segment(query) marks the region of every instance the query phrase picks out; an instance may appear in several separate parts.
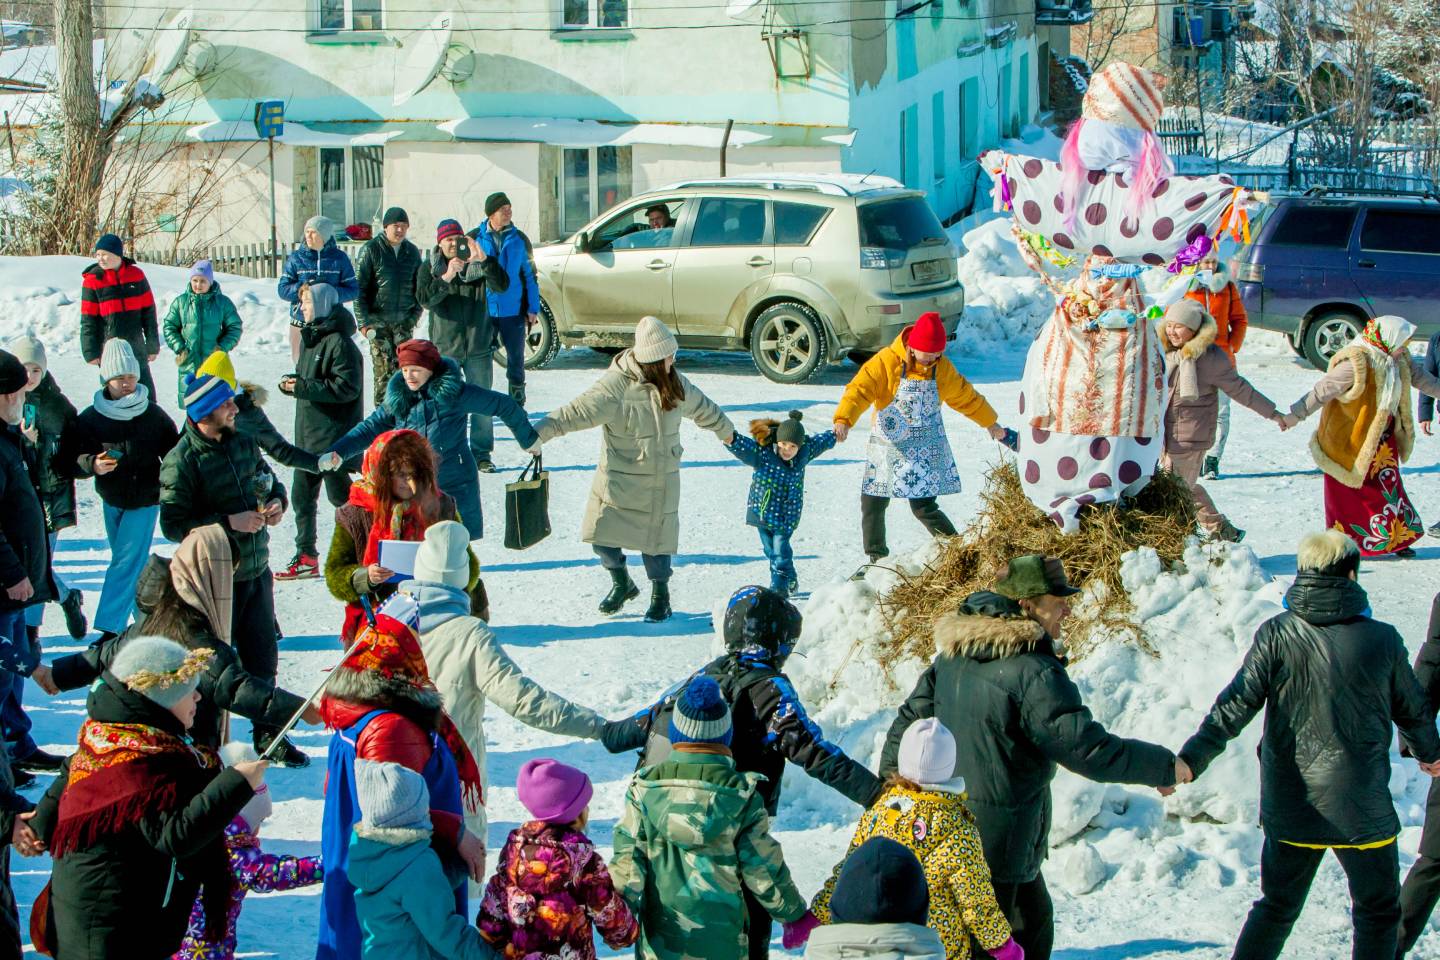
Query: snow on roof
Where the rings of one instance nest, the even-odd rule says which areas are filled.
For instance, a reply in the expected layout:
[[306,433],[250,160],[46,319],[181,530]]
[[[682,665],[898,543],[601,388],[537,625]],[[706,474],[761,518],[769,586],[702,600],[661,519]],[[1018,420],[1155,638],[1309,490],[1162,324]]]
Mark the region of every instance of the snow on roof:
[[[538,142],[571,147],[641,144],[660,144],[718,149],[724,137],[723,127],[684,123],[612,123],[578,119],[531,117],[467,117],[438,124],[439,128],[459,140]],[[742,130],[732,130],[729,143],[733,148],[769,140],[770,135]]]

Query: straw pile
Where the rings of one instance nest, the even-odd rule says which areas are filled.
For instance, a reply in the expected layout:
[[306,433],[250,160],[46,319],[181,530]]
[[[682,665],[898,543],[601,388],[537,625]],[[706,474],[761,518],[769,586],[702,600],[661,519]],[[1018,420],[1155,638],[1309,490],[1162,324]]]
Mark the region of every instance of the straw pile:
[[1065,535],[1025,496],[1014,463],[1004,463],[989,473],[980,511],[968,527],[946,543],[940,556],[919,575],[900,574],[900,582],[881,599],[881,612],[890,631],[875,653],[883,666],[911,656],[926,660],[933,656],[932,624],[938,615],[955,610],[962,598],[975,591],[988,588],[1004,573],[1011,558],[1036,553],[1060,558],[1073,585],[1093,588],[1093,599],[1079,605],[1065,627],[1065,637],[1072,657],[1082,656],[1101,635],[1125,635],[1154,652],[1130,617],[1131,604],[1119,577],[1122,554],[1149,545],[1167,563],[1181,559],[1187,538],[1194,533],[1196,512],[1188,487],[1176,475],[1160,470],[1138,497],[1119,505],[1085,511],[1076,534]]

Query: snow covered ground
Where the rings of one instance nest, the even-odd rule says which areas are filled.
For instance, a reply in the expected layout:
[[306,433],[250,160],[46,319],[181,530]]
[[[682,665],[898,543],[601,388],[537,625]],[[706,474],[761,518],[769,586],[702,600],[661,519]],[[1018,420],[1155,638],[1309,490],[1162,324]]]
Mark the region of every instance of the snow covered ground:
[[[497,463],[507,472],[481,479],[489,529],[479,546],[498,636],[524,668],[551,688],[615,718],[643,704],[718,649],[711,617],[736,586],[767,579],[756,535],[742,522],[749,472],[711,437],[687,426],[681,547],[671,588],[677,615],[663,625],[642,622],[643,600],[610,619],[594,610],[608,580],[577,532],[599,444],[593,433],[564,438],[547,447],[554,535],[528,552],[508,552],[499,543],[503,485],[526,459],[503,429],[497,432]],[[1054,892],[1060,960],[1226,957],[1257,887],[1256,760],[1258,724],[1199,782],[1164,802],[1152,791],[1089,785],[1064,775],[1057,783],[1054,847],[1046,872]],[[1139,555],[1127,562],[1126,575],[1160,659],[1116,643],[1072,670],[1099,718],[1118,732],[1180,746],[1238,664],[1254,626],[1276,611],[1280,588],[1269,579],[1293,573],[1295,543],[1321,524],[1321,478],[1306,452],[1307,430],[1284,433],[1237,407],[1224,479],[1210,487],[1220,505],[1249,535],[1243,547],[1211,558],[1196,550],[1178,575]],[[862,426],[848,442],[810,466],[807,511],[794,543],[802,588],[809,589],[807,630],[791,672],[825,730],[871,764],[890,716],[922,665],[904,665],[888,685],[868,661],[864,643],[880,628],[874,600],[889,574],[878,570],[865,585],[844,582],[859,563],[858,491],[866,429]],[[970,292],[970,320],[950,355],[1001,411],[1003,422],[1014,422],[1026,332],[1043,316],[1043,296],[1028,283],[999,278],[1014,269],[1004,246],[974,236],[961,270]],[[596,783],[591,836],[608,848],[633,758],[608,756],[598,744],[565,741],[530,730],[492,708],[488,717],[492,849],[524,815],[512,786],[523,761],[552,755],[587,770]],[[52,370],[73,401],[83,407],[97,384],[73,344],[80,259],[0,260],[0,339],[32,328],[52,346]],[[786,388],[762,380],[745,355],[684,354],[680,367],[737,422],[802,409],[810,430],[824,429],[853,366],[833,367],[811,384]],[[776,829],[802,892],[814,893],[847,843],[858,808],[792,771]],[[277,585],[283,683],[306,691],[336,659],[340,609],[319,580]],[[327,735],[303,728],[296,739],[316,758],[310,770],[271,772],[277,812],[264,831],[270,850],[317,853]],[[1440,550],[1426,542],[1415,560],[1368,563],[1362,575],[1377,616],[1397,624],[1413,648],[1420,644]],[[311,956],[318,904],[314,891],[249,898],[240,926],[242,955],[293,958]],[[281,311],[265,283],[222,277],[249,327],[235,361],[242,377],[273,385],[290,367]],[[1331,860],[1323,868],[1285,956],[1312,960],[1348,955],[1348,907],[1342,875]],[[57,569],[94,599],[107,563],[99,506],[88,484],[81,484],[80,527],[62,534]],[[1240,367],[1263,392],[1288,405],[1314,377],[1277,336],[1252,331]],[[962,525],[975,509],[985,470],[1003,454],[963,417],[946,413],[966,490],[941,504]],[[537,416],[578,394],[605,370],[605,357],[572,349],[530,379],[531,412]],[[43,747],[68,752],[85,703],[78,693],[49,698],[33,684],[25,693]],[[1402,863],[1414,857],[1427,782],[1411,762],[1395,758],[1392,785],[1403,823]],[[1440,446],[1424,439],[1405,473],[1417,504],[1440,510]],[[891,546],[900,563],[917,563],[929,547],[903,504],[890,510]],[[15,860],[13,879],[22,906],[31,903],[49,873],[46,860]],[[52,607],[44,628],[47,655],[75,651]],[[162,403],[178,420],[168,351],[155,368]],[[183,272],[154,269],[150,275],[162,304],[181,288]],[[271,537],[274,566],[289,558],[294,528],[288,518]],[[267,411],[288,431],[292,402],[274,390]],[[1440,958],[1440,933],[1430,930],[1414,956]],[[322,544],[332,528],[328,508],[321,509]]]

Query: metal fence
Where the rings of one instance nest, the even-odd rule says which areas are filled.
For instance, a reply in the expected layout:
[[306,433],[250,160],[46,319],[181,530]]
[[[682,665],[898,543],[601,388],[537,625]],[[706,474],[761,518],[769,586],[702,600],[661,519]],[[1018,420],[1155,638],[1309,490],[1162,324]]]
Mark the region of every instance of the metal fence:
[[[210,259],[216,271],[258,279],[278,277],[284,258],[291,252],[302,247],[300,243],[282,244],[277,254],[271,254],[268,242],[251,244],[218,244],[176,249],[157,249],[139,246],[132,255],[137,261],[170,266],[188,266],[201,259]],[[337,240],[337,245],[354,260],[364,243]]]

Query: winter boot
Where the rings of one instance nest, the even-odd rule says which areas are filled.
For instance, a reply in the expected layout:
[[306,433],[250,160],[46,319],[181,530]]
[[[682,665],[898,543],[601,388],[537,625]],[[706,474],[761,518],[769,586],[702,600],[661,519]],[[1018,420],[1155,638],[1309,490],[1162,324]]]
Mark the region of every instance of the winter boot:
[[315,578],[319,575],[319,562],[317,556],[300,552],[293,558],[286,570],[281,571],[274,574],[274,579],[280,581]]
[[1202,479],[1209,479],[1214,480],[1219,478],[1219,461],[1218,457],[1206,456],[1203,461],[1201,475]]
[[670,619],[672,612],[668,588],[668,581],[652,581],[652,598],[644,617],[646,622],[660,622]]
[[[308,766],[311,760],[308,754],[298,748],[288,738],[282,738],[280,745],[269,758],[271,763],[279,767],[294,768],[303,768]],[[253,737],[253,744],[257,752],[262,755],[270,747],[273,737],[267,733],[254,732]]]
[[477,461],[477,472],[484,474],[492,474],[496,472],[496,468],[491,460],[487,458]]
[[799,592],[798,575],[791,575],[787,580],[786,584],[788,593],[793,596]]
[[1216,541],[1221,541],[1233,543],[1241,543],[1247,532],[1236,527],[1226,518],[1217,527],[1209,532],[1209,539]]
[[526,401],[526,388],[524,383],[510,383],[508,389],[510,397],[520,406],[524,408]]
[[63,758],[39,749],[37,749],[26,757],[13,762],[14,768],[32,773],[57,773],[61,769]]
[[1440,538],[1440,521],[1438,521],[1427,529],[1428,535],[1432,537]]
[[599,605],[599,612],[609,615],[619,611],[625,603],[639,596],[639,588],[629,576],[626,568],[610,569],[613,584],[611,590],[602,600]]
[[788,599],[790,593],[789,586],[789,582],[785,577],[779,576],[773,576],[771,582],[770,587],[771,591],[776,593],[780,596]]
[[83,596],[80,590],[72,590],[61,605],[69,635],[75,639],[83,639],[88,631],[88,623],[83,610]]
[[879,555],[870,555],[866,563],[860,566],[848,579],[855,582],[863,581],[869,568],[879,562],[886,554]]

